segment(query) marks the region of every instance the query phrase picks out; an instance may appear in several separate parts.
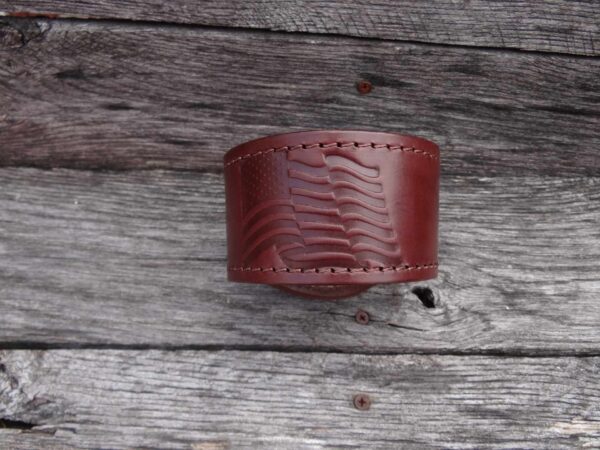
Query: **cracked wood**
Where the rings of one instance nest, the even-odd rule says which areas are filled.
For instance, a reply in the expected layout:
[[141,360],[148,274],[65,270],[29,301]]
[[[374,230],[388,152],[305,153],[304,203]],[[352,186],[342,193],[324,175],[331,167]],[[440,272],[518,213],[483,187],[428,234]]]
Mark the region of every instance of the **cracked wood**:
[[[311,353],[152,351],[2,351],[0,357],[7,373],[0,373],[0,416],[34,423],[32,431],[0,430],[0,441],[12,448],[162,448],[178,449],[273,448],[289,449],[306,448],[529,448],[533,449],[598,447],[600,440],[600,358],[522,358],[434,356],[377,356]],[[355,409],[352,397],[359,392],[370,396],[372,403],[368,412]],[[7,381],[7,374],[18,377],[18,384],[12,387]]]

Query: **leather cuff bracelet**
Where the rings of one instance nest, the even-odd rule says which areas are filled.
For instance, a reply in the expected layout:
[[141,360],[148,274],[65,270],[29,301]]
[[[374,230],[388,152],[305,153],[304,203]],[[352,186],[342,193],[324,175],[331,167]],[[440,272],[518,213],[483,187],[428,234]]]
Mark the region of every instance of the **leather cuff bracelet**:
[[332,298],[356,294],[374,284],[422,280],[437,277],[439,162],[439,150],[434,143],[418,137],[376,132],[331,130],[299,132],[265,137],[242,144],[229,151],[224,157],[227,208],[228,278],[232,281],[270,284],[305,295]]

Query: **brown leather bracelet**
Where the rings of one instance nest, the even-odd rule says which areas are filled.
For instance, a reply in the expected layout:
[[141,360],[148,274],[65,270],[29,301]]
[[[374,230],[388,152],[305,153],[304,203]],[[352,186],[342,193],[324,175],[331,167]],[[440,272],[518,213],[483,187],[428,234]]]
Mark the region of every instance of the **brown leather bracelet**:
[[439,162],[439,149],[434,143],[418,137],[377,132],[328,130],[290,133],[261,138],[239,145],[228,152],[224,159],[227,207],[228,277],[231,281],[271,284],[293,292],[314,297],[333,298],[353,295],[377,283],[406,282],[437,277]]

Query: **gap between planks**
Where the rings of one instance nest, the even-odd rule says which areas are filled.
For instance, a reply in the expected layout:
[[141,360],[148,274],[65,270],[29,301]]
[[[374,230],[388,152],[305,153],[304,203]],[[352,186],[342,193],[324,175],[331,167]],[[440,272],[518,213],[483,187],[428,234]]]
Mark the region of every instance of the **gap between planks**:
[[459,357],[482,356],[501,358],[593,358],[600,357],[600,350],[584,349],[565,350],[539,349],[532,350],[515,348],[497,349],[443,350],[433,348],[429,349],[388,351],[369,350],[368,352],[334,347],[253,345],[188,345],[118,344],[109,343],[105,344],[69,344],[51,343],[40,341],[20,341],[12,342],[0,342],[0,351],[50,351],[61,350],[84,351],[88,350],[145,351],[178,352],[184,351],[221,352],[297,354],[315,353],[365,356],[454,356]]

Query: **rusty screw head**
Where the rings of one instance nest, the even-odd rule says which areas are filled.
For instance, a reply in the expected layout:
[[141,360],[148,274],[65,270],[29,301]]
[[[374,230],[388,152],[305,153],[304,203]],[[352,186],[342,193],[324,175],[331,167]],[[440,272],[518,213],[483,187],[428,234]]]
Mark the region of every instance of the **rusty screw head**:
[[353,403],[356,409],[361,410],[366,410],[370,409],[371,404],[371,400],[369,396],[366,394],[356,394],[353,399]]
[[360,94],[367,94],[371,92],[373,88],[372,84],[368,81],[366,80],[362,80],[357,83],[357,89]]
[[367,325],[369,323],[370,319],[369,313],[363,310],[359,310],[355,313],[355,318],[356,322],[363,325]]

